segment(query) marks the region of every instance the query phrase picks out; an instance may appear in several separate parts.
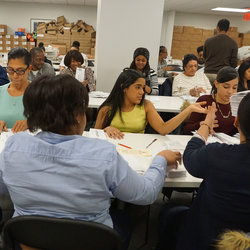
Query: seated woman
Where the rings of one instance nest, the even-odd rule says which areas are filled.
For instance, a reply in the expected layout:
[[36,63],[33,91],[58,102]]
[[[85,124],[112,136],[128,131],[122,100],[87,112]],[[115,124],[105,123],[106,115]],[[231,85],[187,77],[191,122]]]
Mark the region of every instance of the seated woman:
[[159,51],[158,65],[157,70],[157,76],[160,77],[172,77],[172,73],[168,73],[167,71],[169,70],[173,70],[173,66],[167,66],[167,64],[166,59],[168,55],[167,48],[164,46],[160,46]]
[[145,92],[148,94],[157,95],[159,94],[159,91],[158,80],[156,72],[152,69],[150,68],[149,61],[150,52],[145,48],[140,47],[135,50],[133,56],[133,60],[130,66],[130,68],[136,70],[141,73],[146,80]]
[[30,53],[25,49],[20,47],[16,47],[8,53],[8,60],[7,71],[10,79],[10,83],[0,86],[0,133],[3,131],[7,131],[7,128],[11,128],[14,133],[21,131],[27,130],[27,122],[23,114],[23,105],[22,101],[24,92],[29,84],[28,77],[30,70],[30,64],[31,60]]
[[174,78],[172,90],[172,95],[175,96],[182,96],[189,95],[197,97],[202,93],[210,93],[211,89],[211,85],[208,79],[204,73],[200,71],[197,71],[198,64],[198,60],[196,56],[192,54],[187,54],[184,56],[183,63],[183,69],[184,71]]
[[[151,204],[156,198],[164,183],[166,174],[166,164],[175,165],[180,159],[180,153],[165,150],[159,153],[153,160],[151,165],[144,175],[137,174],[128,164],[116,150],[115,145],[103,140],[88,138],[82,136],[86,123],[86,117],[85,113],[88,106],[88,95],[87,90],[79,81],[68,75],[59,75],[55,76],[42,76],[34,80],[27,88],[23,98],[24,112],[31,132],[39,129],[43,131],[34,136],[27,133],[19,133],[10,137],[6,142],[5,147],[0,156],[0,175],[6,185],[15,207],[15,216],[24,215],[37,215],[62,218],[71,218],[79,220],[93,221],[113,227],[113,223],[109,213],[110,203],[110,198],[114,196],[124,201],[140,205]],[[119,225],[114,224],[114,228],[119,231]]]
[[239,76],[238,92],[244,91],[246,90],[250,90],[250,59],[248,60],[243,62],[240,66],[238,70]]
[[84,60],[83,56],[82,55],[79,51],[75,50],[70,50],[66,55],[64,59],[64,63],[67,67],[60,72],[60,74],[67,74],[72,76],[75,77],[77,68],[85,68],[85,80],[82,82],[84,86],[86,86],[89,92],[94,91],[96,88],[96,86],[94,78],[94,74],[92,70],[92,69],[89,68],[84,66],[80,66],[83,64]]
[[123,136],[122,132],[141,133],[143,134],[148,121],[151,127],[159,133],[164,135],[169,133],[181,124],[181,122],[185,120],[187,116],[194,112],[206,113],[206,109],[199,106],[207,102],[196,103],[192,104],[182,112],[167,122],[164,122],[155,109],[153,105],[150,101],[144,99],[145,95],[146,80],[143,77],[138,71],[131,69],[125,69],[119,76],[109,96],[100,107],[96,122],[95,128],[100,129],[104,129],[110,137],[117,138],[122,138]]
[[[248,94],[242,100],[239,106],[236,121],[235,122],[240,134],[240,144],[229,145],[224,143],[214,143],[206,145],[206,141],[209,134],[213,128],[213,124],[215,119],[216,104],[214,102],[204,122],[200,127],[196,134],[189,142],[184,152],[183,159],[184,164],[188,172],[195,177],[203,179],[199,189],[198,193],[189,210],[184,208],[176,207],[167,209],[162,213],[163,217],[168,218],[165,222],[165,228],[162,228],[161,243],[158,249],[172,249],[167,247],[172,243],[172,247],[177,250],[188,249],[196,250],[207,249],[216,243],[215,241],[218,237],[225,229],[234,230],[241,230],[246,232],[250,232],[250,225],[249,221],[250,215],[250,147],[250,94]],[[177,237],[177,248],[173,241]],[[170,224],[170,216],[171,211],[173,220]],[[174,235],[170,235],[173,233],[173,225],[175,229]]]
[[[216,115],[218,123],[218,127],[214,128],[215,132],[222,132],[229,135],[233,135],[237,133],[237,129],[234,125],[235,116],[234,118],[232,115],[230,101],[230,97],[237,92],[238,80],[238,75],[236,70],[231,67],[227,66],[219,70],[214,85],[212,89],[211,95],[204,95],[198,98],[197,102],[206,101],[205,107],[210,106],[214,101],[216,104],[216,109],[217,107]],[[192,134],[191,132],[199,129],[200,125],[205,119],[205,115],[198,113],[192,113],[189,119],[186,123],[184,127],[184,134]]]

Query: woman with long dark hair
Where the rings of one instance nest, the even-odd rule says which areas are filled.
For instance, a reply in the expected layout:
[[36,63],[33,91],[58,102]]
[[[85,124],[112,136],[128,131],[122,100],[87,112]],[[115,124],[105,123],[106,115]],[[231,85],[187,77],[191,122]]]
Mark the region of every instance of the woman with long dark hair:
[[244,61],[240,66],[238,70],[239,76],[238,92],[244,91],[246,90],[250,90],[250,60],[246,60],[248,61]]
[[117,138],[122,138],[123,136],[122,132],[139,133],[144,133],[147,122],[151,125],[151,127],[159,133],[164,135],[169,133],[181,124],[185,120],[187,116],[194,112],[206,113],[206,109],[199,106],[207,102],[196,103],[192,104],[182,112],[170,120],[166,122],[163,121],[150,101],[144,99],[145,95],[146,81],[142,74],[135,70],[131,69],[125,69],[119,76],[109,96],[106,100],[100,107],[96,122],[95,128],[104,129],[110,137]]
[[[229,135],[233,135],[238,132],[234,125],[234,121],[235,117],[232,115],[230,103],[230,98],[233,94],[237,92],[238,80],[238,76],[237,71],[233,68],[228,66],[219,70],[214,84],[210,95],[204,95],[198,98],[197,102],[206,101],[206,107],[210,106],[214,101],[216,104],[216,109],[217,107],[216,115],[218,123],[216,128],[214,128],[215,132],[222,132]],[[206,115],[198,113],[192,113],[189,119],[186,123],[184,127],[184,134],[192,134],[191,132],[199,129],[200,125],[205,119]]]
[[152,69],[150,68],[149,61],[150,54],[147,48],[139,47],[134,52],[133,56],[133,60],[130,66],[130,68],[136,70],[142,74],[145,77],[146,81],[145,91],[147,94],[158,95],[159,93],[158,80],[156,72]]

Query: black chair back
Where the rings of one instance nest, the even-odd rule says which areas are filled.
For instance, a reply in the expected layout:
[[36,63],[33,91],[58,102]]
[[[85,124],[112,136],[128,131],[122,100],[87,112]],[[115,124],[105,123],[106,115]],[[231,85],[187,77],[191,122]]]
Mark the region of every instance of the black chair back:
[[116,231],[109,227],[98,223],[68,219],[54,218],[39,216],[19,216],[9,220],[5,225],[3,231],[3,238],[5,249],[14,248],[15,242],[18,242],[31,247],[46,250],[120,250],[122,245],[120,236]]

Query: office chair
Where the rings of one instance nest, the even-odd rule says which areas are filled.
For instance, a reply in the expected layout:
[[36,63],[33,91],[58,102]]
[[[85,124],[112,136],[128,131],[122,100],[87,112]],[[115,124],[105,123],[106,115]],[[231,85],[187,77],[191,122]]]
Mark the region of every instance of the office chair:
[[3,230],[3,240],[5,249],[14,249],[15,244],[16,242],[21,243],[30,247],[46,250],[120,250],[122,245],[120,236],[116,231],[109,227],[98,223],[69,219],[53,218],[41,216],[18,216],[7,221]]

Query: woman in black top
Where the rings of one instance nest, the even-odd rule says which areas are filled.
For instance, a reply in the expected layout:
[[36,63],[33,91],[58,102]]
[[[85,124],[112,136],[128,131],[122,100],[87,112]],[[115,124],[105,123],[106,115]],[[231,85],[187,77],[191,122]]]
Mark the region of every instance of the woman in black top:
[[248,61],[244,61],[240,66],[238,70],[239,76],[238,92],[244,91],[246,90],[250,90],[250,60],[246,60]]

